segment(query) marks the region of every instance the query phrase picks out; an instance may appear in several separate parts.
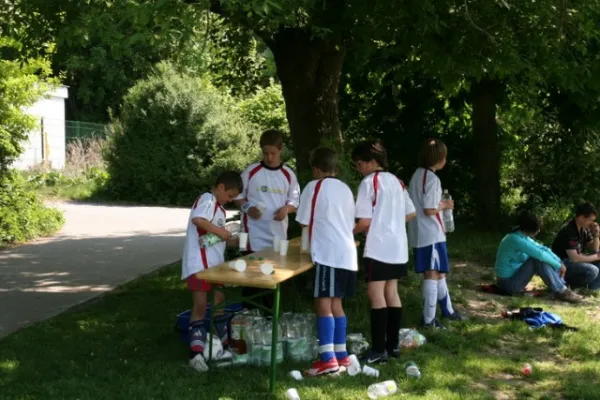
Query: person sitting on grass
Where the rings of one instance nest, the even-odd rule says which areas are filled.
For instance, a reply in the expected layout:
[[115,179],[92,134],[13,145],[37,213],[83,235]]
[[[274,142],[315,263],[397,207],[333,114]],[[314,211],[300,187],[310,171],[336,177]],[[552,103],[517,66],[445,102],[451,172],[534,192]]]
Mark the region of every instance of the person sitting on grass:
[[572,289],[583,288],[594,290],[600,290],[600,275],[599,271],[600,261],[600,226],[595,222],[598,213],[595,207],[588,202],[578,205],[575,211],[575,217],[562,227],[556,236],[552,244],[552,250],[564,263],[566,267],[565,281]]
[[[181,279],[186,281],[188,290],[192,293],[192,299],[193,305],[190,318],[188,334],[189,344],[189,365],[200,373],[208,370],[203,354],[209,328],[203,323],[207,304],[207,295],[211,288],[211,284],[197,277],[196,273],[223,263],[226,245],[232,247],[236,244],[236,240],[231,240],[231,233],[225,228],[226,218],[226,213],[222,206],[232,201],[243,189],[242,179],[237,172],[227,171],[219,175],[211,192],[204,193],[195,200],[189,216],[183,254]],[[229,340],[228,333],[228,319],[221,309],[215,313],[215,327],[224,347],[227,348]],[[200,247],[200,237],[209,233],[217,235],[222,241],[208,247]],[[215,306],[225,301],[222,291],[216,291],[214,295]]]
[[508,294],[514,294],[523,292],[533,276],[537,274],[554,294],[555,298],[574,303],[580,302],[582,298],[567,288],[563,279],[566,272],[566,268],[559,258],[548,248],[538,243],[533,239],[541,229],[541,223],[538,217],[530,212],[523,212],[518,219],[518,226],[503,238],[498,248],[495,267],[496,281],[498,288]]

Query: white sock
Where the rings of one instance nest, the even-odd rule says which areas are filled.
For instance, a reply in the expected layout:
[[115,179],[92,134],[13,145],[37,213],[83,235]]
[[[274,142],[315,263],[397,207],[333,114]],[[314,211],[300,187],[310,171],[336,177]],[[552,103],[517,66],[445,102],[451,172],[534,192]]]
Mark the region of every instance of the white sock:
[[438,287],[437,297],[439,302],[442,313],[444,316],[448,316],[453,315],[454,311],[452,307],[451,301],[445,278],[443,278],[437,281]]
[[426,279],[423,282],[422,290],[423,296],[423,319],[426,324],[432,322],[435,317],[436,313],[437,300],[438,296],[438,284],[436,280]]

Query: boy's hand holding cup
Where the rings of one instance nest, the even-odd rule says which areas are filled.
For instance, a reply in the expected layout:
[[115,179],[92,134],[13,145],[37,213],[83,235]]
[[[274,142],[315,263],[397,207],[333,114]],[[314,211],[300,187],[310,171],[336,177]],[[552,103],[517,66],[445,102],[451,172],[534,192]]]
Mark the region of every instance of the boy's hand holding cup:
[[261,210],[256,206],[250,206],[248,210],[248,215],[253,219],[260,219],[262,215],[262,214]]

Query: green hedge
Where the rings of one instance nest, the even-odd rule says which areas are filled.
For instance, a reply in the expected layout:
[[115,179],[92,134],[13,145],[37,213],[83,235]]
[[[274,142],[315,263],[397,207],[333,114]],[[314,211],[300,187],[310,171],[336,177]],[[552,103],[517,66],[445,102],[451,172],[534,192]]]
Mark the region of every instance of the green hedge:
[[38,236],[48,235],[59,229],[65,223],[61,211],[51,208],[47,208],[36,196],[35,192],[27,188],[21,175],[14,171],[10,171],[5,174],[0,175],[0,246],[32,239]]
[[208,83],[195,77],[179,73],[167,64],[160,64],[152,76],[139,82],[129,91],[122,104],[120,117],[111,122],[106,158],[110,177],[107,185],[108,195],[115,200],[133,201],[145,204],[172,204],[189,206],[198,194],[209,189],[219,171],[227,169],[241,170],[259,157],[257,141],[258,132],[238,116],[230,98],[220,94]]

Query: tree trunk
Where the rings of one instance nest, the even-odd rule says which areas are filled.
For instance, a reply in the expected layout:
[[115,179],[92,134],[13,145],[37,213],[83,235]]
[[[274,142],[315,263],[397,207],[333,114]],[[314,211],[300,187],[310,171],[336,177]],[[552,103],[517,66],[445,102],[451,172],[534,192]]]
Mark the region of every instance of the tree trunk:
[[477,219],[479,225],[485,228],[494,228],[498,226],[500,215],[500,151],[496,118],[496,106],[502,87],[499,82],[487,79],[473,83],[471,90],[472,102],[472,121],[475,150],[474,158],[475,162],[475,178],[476,183],[475,196]]
[[338,109],[338,88],[346,50],[341,37],[316,38],[309,32],[299,29],[281,29],[268,43],[273,52],[286,106],[286,111],[296,158],[299,179],[302,183],[311,179],[309,164],[310,151],[322,144],[341,145],[342,137]]

